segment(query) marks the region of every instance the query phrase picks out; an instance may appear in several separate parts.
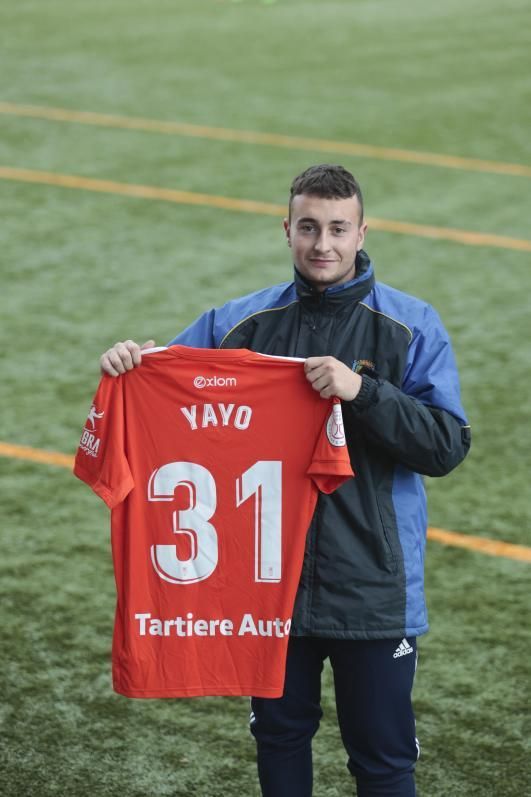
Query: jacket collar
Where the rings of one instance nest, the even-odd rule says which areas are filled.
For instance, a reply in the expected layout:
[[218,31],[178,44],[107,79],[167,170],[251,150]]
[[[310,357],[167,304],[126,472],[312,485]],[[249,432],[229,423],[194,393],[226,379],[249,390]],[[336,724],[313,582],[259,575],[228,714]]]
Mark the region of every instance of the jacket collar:
[[367,254],[363,249],[357,252],[355,278],[345,283],[327,288],[322,292],[317,291],[314,286],[305,279],[295,266],[294,270],[295,274],[294,281],[299,301],[305,305],[323,308],[338,309],[345,304],[349,304],[360,301],[371,291],[375,283],[375,278],[373,266]]

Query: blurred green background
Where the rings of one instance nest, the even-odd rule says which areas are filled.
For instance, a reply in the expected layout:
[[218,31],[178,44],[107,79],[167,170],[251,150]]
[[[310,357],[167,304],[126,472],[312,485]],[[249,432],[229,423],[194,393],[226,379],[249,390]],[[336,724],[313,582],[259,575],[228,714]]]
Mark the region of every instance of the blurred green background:
[[[120,338],[166,342],[205,309],[246,292],[289,279],[292,269],[278,216],[60,187],[53,184],[63,174],[284,205],[293,176],[313,162],[338,162],[353,171],[363,186],[368,217],[531,240],[531,125],[529,36],[531,9],[528,0],[484,0],[309,2],[298,0],[93,0],[3,0],[0,10],[0,242],[2,345],[0,442],[73,453],[97,382],[99,354]],[[134,702],[111,692],[109,660],[114,598],[107,511],[65,468],[1,457],[2,723],[1,790],[6,797],[63,795],[104,797],[258,796],[246,699],[215,698]],[[444,480],[427,480],[433,526],[530,546],[528,486],[531,441],[529,404],[531,247],[481,246],[372,229],[365,244],[380,279],[435,304],[452,336],[473,433],[473,449],[463,466]],[[417,771],[422,797],[520,797],[531,792],[529,728],[524,696],[530,680],[529,564],[428,543],[427,583],[432,632],[420,641],[420,661],[415,690],[418,734],[424,751]],[[332,797],[354,793],[336,726],[330,671],[325,670],[325,719],[315,742],[315,796]],[[125,129],[123,119],[99,125],[43,118],[50,107],[206,127],[202,135]],[[278,146],[212,138],[211,127],[339,142],[335,153],[307,143]],[[461,168],[415,162],[386,152],[390,149],[463,157]],[[380,147],[370,157],[346,153],[340,142]],[[3,168],[32,170],[29,180],[7,179]],[[521,165],[521,170],[479,164],[478,160]],[[46,183],[37,182],[36,172],[50,173]]]

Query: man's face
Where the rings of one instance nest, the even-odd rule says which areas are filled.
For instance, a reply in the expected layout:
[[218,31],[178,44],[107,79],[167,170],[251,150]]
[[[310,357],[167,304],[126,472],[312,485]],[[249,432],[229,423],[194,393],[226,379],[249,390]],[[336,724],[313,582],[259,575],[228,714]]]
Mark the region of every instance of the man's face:
[[360,205],[356,196],[345,199],[326,199],[311,195],[302,194],[294,196],[291,206],[291,220],[284,219],[284,227],[289,245],[293,251],[293,258],[295,265],[301,274],[321,292],[328,287],[344,283],[354,278],[356,253],[362,248],[367,225],[360,223]]

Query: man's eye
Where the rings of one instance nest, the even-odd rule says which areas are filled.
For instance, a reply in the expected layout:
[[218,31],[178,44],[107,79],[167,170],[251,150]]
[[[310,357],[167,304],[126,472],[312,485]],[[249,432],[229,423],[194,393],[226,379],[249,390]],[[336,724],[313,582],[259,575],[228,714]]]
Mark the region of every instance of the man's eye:
[[334,233],[337,234],[341,234],[345,232],[345,229],[340,227],[336,227],[334,230]]
[[304,232],[311,232],[315,229],[313,225],[309,224],[305,224],[300,226],[300,230]]

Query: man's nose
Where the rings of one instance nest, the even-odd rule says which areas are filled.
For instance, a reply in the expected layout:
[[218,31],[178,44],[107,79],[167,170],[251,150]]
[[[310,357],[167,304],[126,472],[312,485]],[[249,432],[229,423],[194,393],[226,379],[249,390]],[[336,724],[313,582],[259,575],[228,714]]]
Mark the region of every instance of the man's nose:
[[317,252],[324,253],[330,251],[330,246],[329,239],[327,231],[323,230],[318,236],[315,243],[315,248]]

